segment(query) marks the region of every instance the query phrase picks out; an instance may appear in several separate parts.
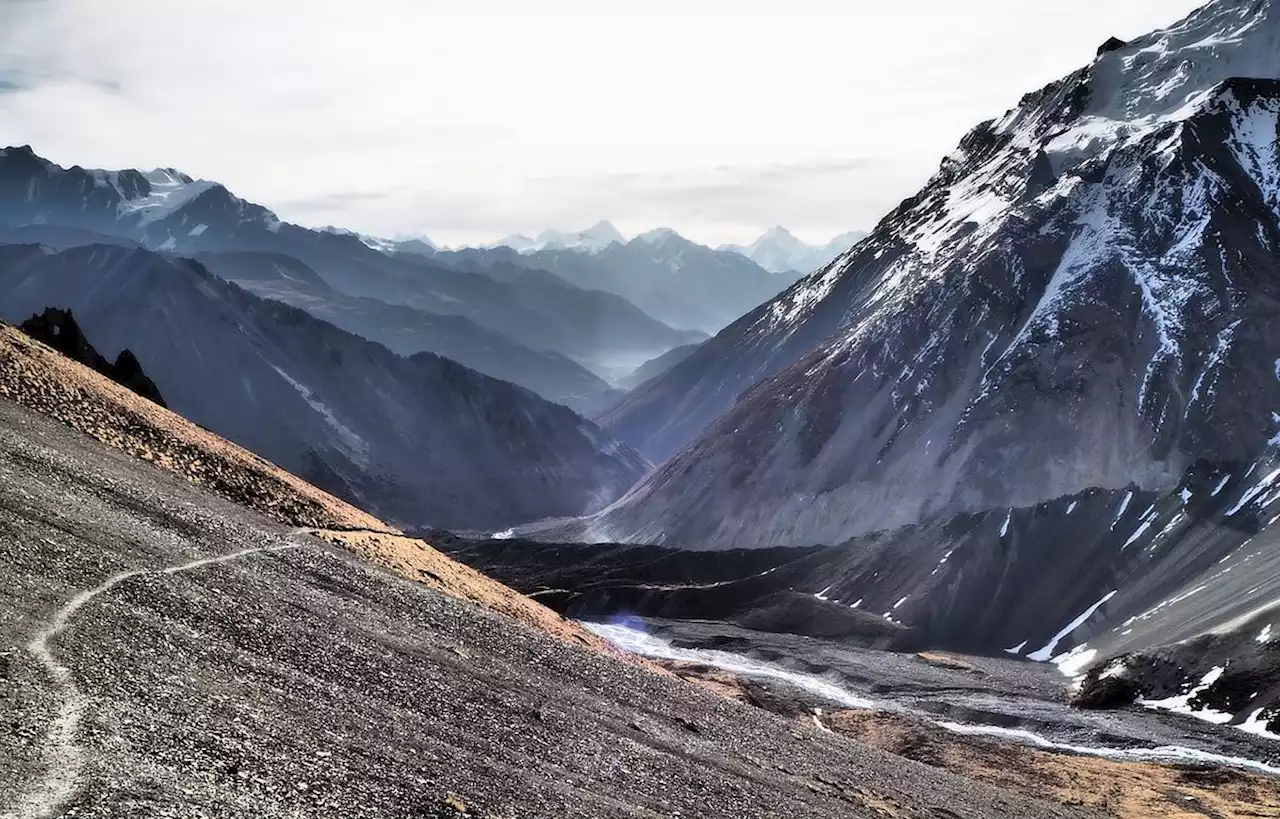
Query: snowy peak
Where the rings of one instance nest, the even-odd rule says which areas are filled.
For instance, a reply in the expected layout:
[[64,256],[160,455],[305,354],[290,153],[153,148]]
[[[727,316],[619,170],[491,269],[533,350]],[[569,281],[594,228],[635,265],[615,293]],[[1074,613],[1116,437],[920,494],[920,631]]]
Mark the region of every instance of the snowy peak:
[[550,229],[540,232],[535,239],[523,234],[513,234],[485,247],[508,247],[522,254],[532,253],[543,250],[570,250],[593,253],[603,249],[614,243],[625,243],[624,236],[609,222],[603,220],[580,232],[569,232]]
[[772,273],[805,273],[825,266],[867,234],[861,231],[851,231],[836,237],[825,245],[815,246],[806,244],[781,225],[768,230],[749,246],[726,245],[719,249],[736,252],[750,259]]
[[122,237],[162,250],[182,250],[185,244],[225,237],[247,227],[276,232],[282,223],[270,211],[239,199],[218,183],[194,178],[169,166],[146,171],[86,169],[76,165],[66,169],[35,155],[28,146],[0,150],[0,223],[19,225],[56,225]]
[[1020,104],[990,125],[990,132],[1023,149],[1043,150],[1058,173],[1115,148],[1130,145],[1168,123],[1182,121],[1195,113],[1227,81],[1235,78],[1280,79],[1280,14],[1273,0],[1238,2],[1219,0],[1202,7],[1180,22],[1125,43],[1109,39],[1091,65],[1023,99]]
[[661,247],[677,242],[689,243],[689,241],[671,228],[661,227],[637,235],[631,242],[635,244],[656,246]]
[[579,234],[583,243],[598,248],[605,247],[614,242],[621,243],[625,242],[623,235],[610,222],[602,220],[586,230]]

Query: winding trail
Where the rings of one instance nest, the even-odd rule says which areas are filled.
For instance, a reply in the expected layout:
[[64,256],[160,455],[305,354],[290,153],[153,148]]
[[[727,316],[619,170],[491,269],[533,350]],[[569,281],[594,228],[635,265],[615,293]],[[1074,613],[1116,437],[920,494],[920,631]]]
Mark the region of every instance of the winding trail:
[[[141,576],[174,575],[212,565],[231,562],[253,555],[299,548],[299,544],[286,544],[249,549],[163,568],[130,570],[113,575],[94,588],[78,593],[58,609],[25,648],[46,670],[61,696],[61,701],[48,732],[44,754],[46,770],[44,776],[19,795],[13,805],[0,815],[0,819],[46,819],[56,814],[59,808],[75,794],[84,763],[84,752],[75,739],[88,700],[76,685],[70,670],[55,657],[50,643],[68,628],[73,617],[96,597],[131,579]],[[290,534],[305,534],[306,530],[298,530]]]

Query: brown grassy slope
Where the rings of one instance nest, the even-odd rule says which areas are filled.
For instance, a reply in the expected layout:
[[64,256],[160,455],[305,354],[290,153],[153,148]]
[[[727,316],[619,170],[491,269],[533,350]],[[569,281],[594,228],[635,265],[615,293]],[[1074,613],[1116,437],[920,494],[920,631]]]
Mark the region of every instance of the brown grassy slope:
[[1243,819],[1247,817],[1280,817],[1280,781],[1270,777],[1221,768],[1189,768],[1061,754],[1026,747],[959,737],[909,716],[867,711],[841,711],[822,718],[828,728],[881,749],[1018,793],[1091,810],[1118,819]]
[[[1089,756],[1064,754],[952,733],[914,716],[892,712],[843,710],[821,716],[822,726],[867,745],[1009,791],[1071,807],[1084,808],[1104,817],[1127,819],[1280,819],[1280,779],[1226,768],[1184,767],[1137,762],[1120,762]],[[735,700],[753,703],[752,686],[734,675],[699,664],[665,661],[659,664],[685,680]],[[932,654],[923,659],[964,663],[951,655]],[[796,716],[805,727],[812,726],[813,715],[805,712]]]
[[411,539],[369,514],[325,492],[252,453],[139,396],[0,321],[0,396],[53,418],[116,449],[159,466],[233,502],[262,513],[283,524],[307,529],[369,562],[441,591],[518,620],[556,637],[612,653],[602,640],[534,601],[449,558],[422,541]]

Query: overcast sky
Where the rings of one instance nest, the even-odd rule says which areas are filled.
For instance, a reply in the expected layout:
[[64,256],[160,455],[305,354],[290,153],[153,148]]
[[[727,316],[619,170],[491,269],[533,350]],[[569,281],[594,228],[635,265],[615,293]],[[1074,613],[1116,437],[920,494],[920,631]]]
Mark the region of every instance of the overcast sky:
[[509,232],[580,228],[606,217],[628,234],[665,224],[703,242],[748,241],[768,226],[781,223],[811,242],[872,225],[899,200],[911,194],[970,127],[1011,107],[1021,95],[1086,63],[1107,36],[1133,37],[1172,22],[1200,3],[1191,0],[1076,0],[1060,3],[1001,0],[862,2],[854,0],[442,0],[0,0],[0,144],[28,144],[57,163],[112,168],[170,166],[227,184],[234,192],[303,225],[335,224],[375,234],[422,233],[451,244],[491,240]]

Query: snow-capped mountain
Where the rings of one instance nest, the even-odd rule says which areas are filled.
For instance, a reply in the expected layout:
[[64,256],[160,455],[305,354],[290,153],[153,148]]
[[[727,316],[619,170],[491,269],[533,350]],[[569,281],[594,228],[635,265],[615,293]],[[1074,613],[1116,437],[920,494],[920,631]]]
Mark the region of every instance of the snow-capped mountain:
[[384,517],[410,524],[493,528],[551,515],[577,514],[602,505],[632,485],[648,467],[634,450],[609,438],[592,423],[521,388],[427,353],[405,358],[292,307],[256,297],[208,272],[201,263],[135,248],[92,244],[55,253],[39,244],[0,246],[0,317],[21,321],[51,305],[70,309],[98,350],[111,357],[128,347],[174,410],[305,478]]
[[602,221],[581,232],[567,232],[550,229],[543,231],[533,238],[520,234],[512,234],[485,247],[508,247],[520,253],[530,253],[542,250],[571,250],[591,253],[598,251],[614,243],[626,243],[623,236],[609,221]]
[[270,211],[236,198],[224,187],[211,181],[195,179],[172,168],[115,171],[62,168],[36,155],[29,146],[0,149],[0,222],[19,225],[46,224],[92,231],[112,236],[125,236],[159,250],[168,250],[212,232],[222,236],[255,231],[275,234],[282,224]]
[[748,246],[724,245],[719,249],[737,252],[751,259],[768,271],[778,274],[795,274],[806,273],[827,265],[867,235],[866,231],[850,231],[837,236],[823,246],[807,245],[780,225],[767,231],[754,242]]
[[594,534],[605,539],[748,546],[829,542],[949,515],[1031,505],[1092,487],[1167,490],[1197,461],[1249,463],[1275,446],[1280,419],[1280,332],[1271,307],[1280,295],[1280,162],[1276,139],[1280,109],[1280,11],[1269,1],[1212,3],[1170,28],[1103,50],[1090,65],[1024,98],[1015,109],[970,131],[921,192],[902,203],[850,252],[735,323],[601,420],[606,427],[657,459],[676,456],[597,521]]

